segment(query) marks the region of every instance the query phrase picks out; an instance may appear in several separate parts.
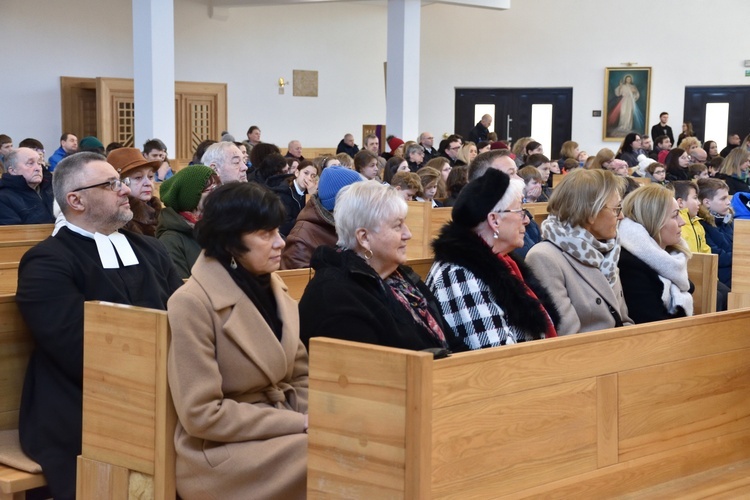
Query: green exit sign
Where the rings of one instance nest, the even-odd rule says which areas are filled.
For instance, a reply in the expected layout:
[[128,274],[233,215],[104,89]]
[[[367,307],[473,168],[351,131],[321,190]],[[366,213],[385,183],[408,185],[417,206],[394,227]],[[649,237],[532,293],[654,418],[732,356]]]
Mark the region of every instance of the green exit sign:
[[748,77],[750,77],[750,70],[746,70],[745,72],[745,76]]

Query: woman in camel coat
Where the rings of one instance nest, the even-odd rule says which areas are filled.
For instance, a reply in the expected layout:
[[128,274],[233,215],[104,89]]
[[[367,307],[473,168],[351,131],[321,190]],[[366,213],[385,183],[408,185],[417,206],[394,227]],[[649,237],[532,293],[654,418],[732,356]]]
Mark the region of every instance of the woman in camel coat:
[[197,238],[204,250],[196,262],[191,279],[169,300],[168,311],[172,334],[169,356],[169,383],[179,420],[175,434],[177,490],[182,499],[231,498],[304,498],[306,485],[307,411],[308,360],[306,351],[299,339],[299,320],[296,302],[289,297],[282,280],[275,275],[284,243],[277,231],[283,217],[280,201],[267,189],[256,184],[235,183],[219,188],[207,198],[204,217],[196,226]]

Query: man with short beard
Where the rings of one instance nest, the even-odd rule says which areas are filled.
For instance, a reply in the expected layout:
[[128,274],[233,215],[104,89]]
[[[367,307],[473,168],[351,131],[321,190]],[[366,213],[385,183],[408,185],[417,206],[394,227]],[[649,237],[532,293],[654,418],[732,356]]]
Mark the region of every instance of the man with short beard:
[[20,263],[16,300],[20,311],[36,343],[27,368],[19,414],[19,436],[23,451],[41,466],[52,497],[56,499],[74,499],[76,487],[76,457],[81,453],[82,423],[83,339],[84,301],[99,300],[164,310],[169,297],[182,283],[164,247],[157,239],[119,230],[133,217],[128,200],[129,189],[106,159],[97,153],[83,152],[66,157],[57,166],[53,180],[55,197],[68,223],[54,236],[48,238],[25,253]]

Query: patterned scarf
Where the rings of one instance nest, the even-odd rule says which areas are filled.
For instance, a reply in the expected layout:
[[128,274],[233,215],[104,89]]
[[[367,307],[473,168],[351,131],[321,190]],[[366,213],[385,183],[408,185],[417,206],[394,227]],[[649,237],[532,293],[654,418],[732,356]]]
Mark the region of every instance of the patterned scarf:
[[406,308],[410,313],[415,322],[424,328],[434,337],[439,340],[444,347],[447,347],[445,336],[441,328],[429,311],[426,300],[419,290],[405,279],[398,270],[387,277],[384,281],[400,304]]
[[599,269],[605,276],[612,287],[616,284],[618,277],[618,270],[617,265],[620,254],[620,248],[619,235],[614,238],[603,242],[598,240],[587,230],[579,226],[573,227],[568,223],[562,223],[551,213],[542,224],[541,231],[542,238],[549,241],[579,262],[587,266]]

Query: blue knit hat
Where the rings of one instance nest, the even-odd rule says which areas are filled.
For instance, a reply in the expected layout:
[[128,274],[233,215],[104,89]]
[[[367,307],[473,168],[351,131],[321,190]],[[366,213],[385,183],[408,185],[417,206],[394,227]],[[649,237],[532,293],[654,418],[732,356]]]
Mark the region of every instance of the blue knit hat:
[[319,180],[318,193],[322,206],[327,210],[332,212],[334,209],[336,196],[342,188],[356,182],[366,179],[355,171],[341,166],[331,166],[324,169]]

